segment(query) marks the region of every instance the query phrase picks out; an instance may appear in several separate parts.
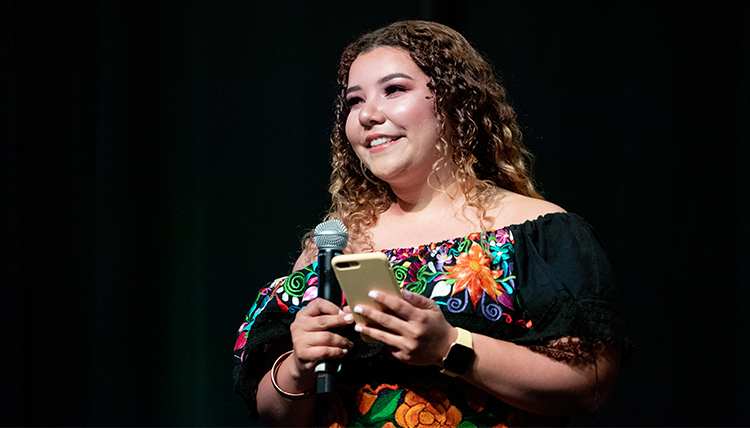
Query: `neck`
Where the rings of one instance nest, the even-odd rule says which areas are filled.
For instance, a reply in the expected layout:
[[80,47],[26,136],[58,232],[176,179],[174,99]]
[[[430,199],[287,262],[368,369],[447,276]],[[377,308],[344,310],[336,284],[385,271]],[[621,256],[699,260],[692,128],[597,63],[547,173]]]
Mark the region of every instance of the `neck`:
[[429,211],[436,211],[443,215],[448,209],[462,205],[465,198],[459,186],[450,171],[446,171],[441,177],[432,174],[427,182],[407,183],[399,184],[395,183],[390,185],[397,198],[397,202],[393,205],[394,214],[399,213],[402,215],[407,215],[411,213],[417,213],[424,214]]

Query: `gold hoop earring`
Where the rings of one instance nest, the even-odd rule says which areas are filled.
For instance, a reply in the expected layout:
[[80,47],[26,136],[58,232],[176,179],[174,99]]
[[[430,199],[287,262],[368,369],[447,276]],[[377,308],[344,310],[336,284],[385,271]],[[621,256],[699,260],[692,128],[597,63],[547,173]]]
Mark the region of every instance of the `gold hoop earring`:
[[370,182],[377,185],[378,184],[380,184],[368,176],[367,171],[366,173],[367,169],[361,160],[360,161],[360,166],[364,177]]

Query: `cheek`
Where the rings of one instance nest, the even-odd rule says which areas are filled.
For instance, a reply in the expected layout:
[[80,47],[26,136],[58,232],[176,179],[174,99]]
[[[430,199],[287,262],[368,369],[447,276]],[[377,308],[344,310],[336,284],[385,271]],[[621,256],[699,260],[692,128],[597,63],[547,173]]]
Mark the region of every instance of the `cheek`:
[[418,125],[420,131],[425,138],[436,140],[439,127],[439,121],[432,108],[432,105],[423,105],[419,108],[412,111],[411,122]]
[[404,105],[399,113],[407,122],[414,124],[419,124],[421,125],[436,122],[437,118],[434,112],[434,105],[431,101],[421,100],[413,100],[408,105]]
[[358,128],[356,121],[356,117],[350,113],[347,117],[345,127],[345,131],[347,139],[351,142],[356,141],[356,132]]

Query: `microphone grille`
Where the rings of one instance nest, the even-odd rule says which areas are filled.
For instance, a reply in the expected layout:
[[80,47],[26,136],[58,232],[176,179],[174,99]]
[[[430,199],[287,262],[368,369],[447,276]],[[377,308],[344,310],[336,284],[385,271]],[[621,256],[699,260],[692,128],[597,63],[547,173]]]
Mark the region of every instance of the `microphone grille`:
[[339,219],[333,219],[321,223],[315,228],[313,238],[318,249],[330,249],[343,251],[347,244],[348,240],[348,231],[344,224]]

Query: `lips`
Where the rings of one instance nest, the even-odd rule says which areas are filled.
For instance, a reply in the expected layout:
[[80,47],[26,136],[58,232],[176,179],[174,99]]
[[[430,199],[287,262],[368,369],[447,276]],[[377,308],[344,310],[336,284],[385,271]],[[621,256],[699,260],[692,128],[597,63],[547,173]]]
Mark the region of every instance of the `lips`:
[[367,148],[373,148],[385,145],[386,144],[394,142],[400,139],[400,136],[392,136],[374,135],[366,138]]

